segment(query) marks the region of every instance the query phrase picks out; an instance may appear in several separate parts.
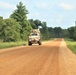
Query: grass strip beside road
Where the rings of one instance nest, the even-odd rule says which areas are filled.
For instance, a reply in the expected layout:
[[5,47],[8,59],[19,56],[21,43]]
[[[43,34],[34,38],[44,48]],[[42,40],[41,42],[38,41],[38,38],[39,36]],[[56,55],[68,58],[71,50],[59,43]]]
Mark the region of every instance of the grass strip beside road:
[[65,39],[67,46],[71,51],[72,49],[72,53],[73,51],[76,55],[76,41],[75,41],[71,39]]
[[[24,44],[24,46],[28,45],[28,42],[26,41],[20,41],[18,42],[0,42],[0,49],[8,48],[12,47],[23,46]],[[41,42],[46,42],[54,39],[54,38],[49,39],[51,40],[44,40]]]
[[27,42],[25,41],[22,41],[18,42],[0,42],[0,49],[7,48],[20,46],[27,45]]

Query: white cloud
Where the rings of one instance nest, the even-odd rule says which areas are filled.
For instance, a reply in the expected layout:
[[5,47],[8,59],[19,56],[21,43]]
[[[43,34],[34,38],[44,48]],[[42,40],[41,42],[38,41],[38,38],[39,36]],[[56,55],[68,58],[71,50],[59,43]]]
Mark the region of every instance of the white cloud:
[[0,2],[0,8],[3,9],[15,9],[17,7],[15,5],[5,2]]
[[69,4],[64,3],[60,3],[62,4],[59,4],[59,6],[66,10],[73,10],[74,8],[74,6]]
[[49,4],[45,3],[39,3],[38,2],[37,7],[40,8],[44,9],[49,8]]

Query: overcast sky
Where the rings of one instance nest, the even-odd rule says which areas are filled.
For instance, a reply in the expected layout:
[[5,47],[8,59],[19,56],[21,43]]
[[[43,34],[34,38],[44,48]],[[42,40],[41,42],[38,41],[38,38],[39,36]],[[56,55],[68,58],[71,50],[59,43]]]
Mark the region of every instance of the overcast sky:
[[29,12],[28,16],[27,14],[28,18],[29,19],[35,19],[33,20],[38,19],[42,21],[46,21],[47,22],[47,26],[50,27],[59,27],[59,26],[63,28],[67,28],[75,25],[76,17],[76,0],[2,0],[0,2],[0,16],[3,16],[4,18],[8,18],[16,8],[16,5],[21,1],[22,1],[25,6],[26,4],[26,7]]

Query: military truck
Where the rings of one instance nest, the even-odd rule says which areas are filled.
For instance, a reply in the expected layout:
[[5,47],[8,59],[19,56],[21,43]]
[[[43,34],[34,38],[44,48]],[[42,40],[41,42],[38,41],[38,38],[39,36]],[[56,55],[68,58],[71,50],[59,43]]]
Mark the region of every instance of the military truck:
[[37,44],[41,45],[42,44],[41,40],[41,36],[40,31],[39,29],[33,29],[33,31],[32,29],[28,39],[28,45]]

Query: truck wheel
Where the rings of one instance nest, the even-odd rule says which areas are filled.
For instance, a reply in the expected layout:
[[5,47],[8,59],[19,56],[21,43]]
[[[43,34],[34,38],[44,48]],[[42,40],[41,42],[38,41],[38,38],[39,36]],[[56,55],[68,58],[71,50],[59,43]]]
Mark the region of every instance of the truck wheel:
[[30,42],[28,42],[28,45],[31,46],[33,44]]
[[41,45],[41,41],[39,41],[38,44]]

